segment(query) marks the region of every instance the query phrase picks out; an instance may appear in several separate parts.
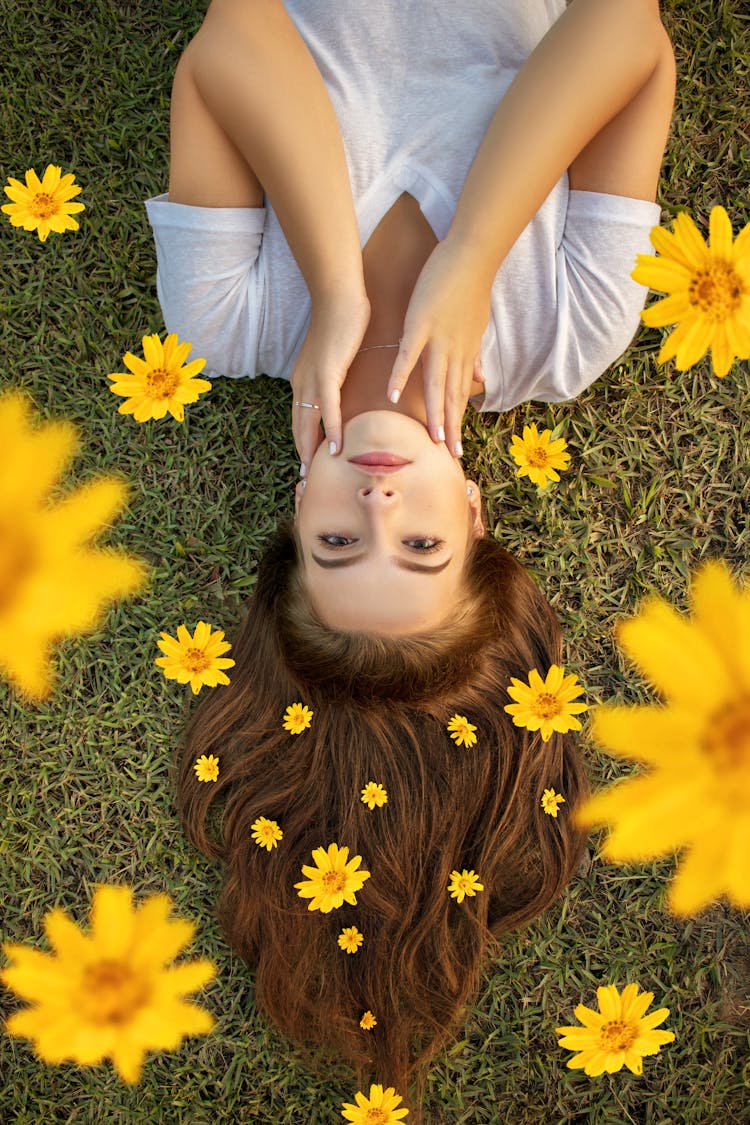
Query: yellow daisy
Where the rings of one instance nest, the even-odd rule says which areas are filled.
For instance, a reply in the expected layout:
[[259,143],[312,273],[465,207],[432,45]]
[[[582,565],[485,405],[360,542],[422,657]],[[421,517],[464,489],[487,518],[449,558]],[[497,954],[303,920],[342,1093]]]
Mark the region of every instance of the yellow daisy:
[[214,965],[204,959],[174,966],[169,964],[193,938],[196,926],[187,920],[169,920],[172,903],[166,895],[152,895],[134,910],[131,889],[123,886],[97,887],[91,910],[91,934],[84,934],[62,909],[52,909],[43,922],[53,954],[17,944],[6,944],[3,948],[11,963],[0,975],[6,985],[31,1005],[8,1017],[6,1028],[11,1035],[32,1040],[37,1056],[49,1064],[70,1059],[80,1065],[96,1065],[109,1056],[123,1081],[137,1083],[146,1051],[176,1050],[186,1036],[210,1032],[215,1020],[204,1010],[184,997],[207,983],[216,975]]
[[126,501],[126,486],[112,478],[100,478],[70,491],[54,504],[48,498],[76,449],[76,429],[67,422],[45,423],[33,429],[30,404],[22,394],[13,393],[0,396],[0,641],[0,670],[26,695],[39,699],[49,694],[52,684],[50,654],[52,645],[63,638],[90,631],[97,625],[108,602],[135,593],[144,583],[147,569],[137,560],[111,549],[96,549],[89,544],[109,525]]
[[316,866],[303,865],[302,872],[308,879],[294,884],[300,897],[313,899],[308,905],[308,910],[320,909],[323,914],[340,907],[345,901],[351,905],[356,905],[356,894],[370,876],[370,872],[364,870],[356,871],[363,858],[358,855],[348,861],[348,847],[339,848],[336,843],[331,843],[327,850],[322,846],[313,851],[312,856]]
[[554,788],[544,790],[542,801],[542,807],[546,813],[556,818],[558,813],[559,804],[564,803],[566,799],[560,794],[555,793]]
[[395,1094],[395,1088],[389,1087],[384,1090],[383,1086],[378,1084],[371,1084],[369,1098],[359,1091],[355,1094],[356,1104],[348,1103],[342,1103],[342,1117],[355,1125],[396,1125],[408,1115],[409,1111],[405,1108],[399,1109],[395,1108],[404,1100],[401,1096]]
[[0,209],[8,215],[12,226],[22,226],[26,231],[37,230],[40,241],[45,242],[51,231],[61,233],[68,229],[79,230],[79,223],[70,216],[85,209],[84,204],[68,202],[81,192],[82,188],[74,183],[75,175],[68,173],[61,177],[61,167],[50,164],[46,169],[41,182],[33,168],[25,172],[26,185],[9,176],[10,187],[5,186],[4,191],[13,202],[3,205]]
[[217,782],[219,773],[219,758],[213,755],[201,755],[194,764],[194,768],[198,781],[203,782]]
[[540,490],[544,490],[550,481],[559,481],[559,474],[555,470],[565,471],[569,467],[570,455],[566,452],[567,444],[563,438],[550,441],[551,431],[546,429],[539,433],[536,424],[524,426],[522,439],[513,434],[510,454],[519,467],[516,474],[519,478],[527,475],[534,484],[538,485]]
[[363,934],[358,930],[356,926],[352,926],[343,929],[337,940],[340,948],[349,954],[353,954],[357,952],[364,939]]
[[364,1013],[360,1021],[360,1027],[364,1030],[372,1030],[377,1024],[377,1020],[371,1011],[367,1009]]
[[591,729],[594,738],[612,754],[654,767],[648,774],[624,779],[593,795],[573,816],[584,827],[605,823],[615,825],[602,852],[613,863],[633,863],[668,855],[682,848],[688,849],[670,889],[668,906],[678,916],[695,913],[724,894],[739,909],[750,909],[750,803],[742,797],[750,791],[750,589],[738,590],[725,563],[713,560],[693,575],[691,594],[693,618],[688,619],[659,598],[648,599],[637,615],[620,626],[617,639],[627,655],[666,699],[666,703],[641,706],[602,706],[595,708]]
[[540,730],[543,741],[549,741],[554,730],[563,733],[572,729],[581,730],[581,724],[574,716],[587,710],[587,704],[572,701],[584,691],[575,674],[565,676],[563,667],[552,664],[544,682],[536,668],[530,671],[527,685],[513,676],[507,692],[515,702],[504,707],[505,712],[511,714],[515,725],[533,731]]
[[258,817],[251,826],[252,839],[261,847],[266,847],[269,852],[278,846],[278,842],[283,838],[283,833],[276,821],[263,817]]
[[455,898],[459,903],[463,902],[465,896],[475,897],[476,893],[484,890],[484,885],[479,882],[479,878],[473,870],[469,870],[463,869],[460,873],[456,870],[452,871],[450,877],[450,881],[448,889],[451,897]]
[[311,721],[314,714],[307,706],[298,702],[288,706],[285,711],[282,724],[283,728],[296,736],[301,733],[311,725]]
[[564,1037],[557,1042],[559,1046],[580,1052],[567,1061],[567,1068],[582,1069],[591,1077],[618,1071],[625,1065],[633,1074],[642,1075],[642,1056],[658,1053],[661,1046],[674,1040],[674,1032],[653,1030],[669,1016],[669,1008],[661,1008],[645,1016],[646,1011],[653,999],[653,993],[645,992],[638,995],[639,986],[632,982],[619,994],[615,984],[597,988],[599,1012],[580,1004],[575,1009],[575,1016],[583,1026],[556,1027],[556,1033]]
[[215,687],[220,684],[227,685],[230,681],[223,669],[234,666],[235,662],[221,655],[231,649],[231,645],[223,640],[225,632],[218,630],[212,633],[210,624],[199,621],[192,636],[184,624],[178,627],[176,639],[166,632],[161,632],[158,646],[165,656],[155,660],[155,664],[162,668],[166,678],[175,679],[181,684],[190,683],[193,694],[198,694],[203,686]]
[[145,361],[129,352],[122,358],[130,373],[113,373],[106,376],[113,381],[110,391],[127,399],[117,408],[120,414],[132,414],[137,422],[163,418],[167,412],[178,422],[184,422],[184,405],[196,402],[200,395],[211,388],[211,382],[194,377],[205,367],[205,359],[197,359],[185,364],[192,345],[187,342],[178,343],[178,336],[171,332],[162,343],[158,334],[146,335],[142,339]]
[[370,781],[366,785],[361,792],[361,801],[368,805],[369,809],[373,810],[375,806],[382,807],[388,800],[387,792],[381,784]]
[[477,738],[475,732],[477,727],[469,722],[467,718],[458,714],[454,714],[447,724],[447,729],[451,737],[456,743],[459,746],[473,747],[477,742]]
[[661,257],[637,255],[638,265],[631,275],[639,283],[670,295],[641,312],[642,321],[653,328],[677,324],[662,346],[658,356],[659,364],[673,357],[678,370],[685,370],[697,362],[710,348],[714,374],[720,378],[726,376],[735,358],[750,358],[750,223],[746,224],[734,243],[732,226],[724,207],[714,206],[709,219],[709,242],[707,246],[692,218],[685,212],[676,215],[671,233],[657,226],[651,232],[651,242]]

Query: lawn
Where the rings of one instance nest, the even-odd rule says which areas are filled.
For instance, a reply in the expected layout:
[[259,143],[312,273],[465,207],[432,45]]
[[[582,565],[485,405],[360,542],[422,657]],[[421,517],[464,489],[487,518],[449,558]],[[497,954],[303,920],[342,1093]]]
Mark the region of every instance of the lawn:
[[[49,701],[32,706],[0,684],[0,777],[6,805],[0,844],[4,940],[42,942],[42,916],[58,904],[82,922],[95,885],[128,882],[139,897],[167,890],[178,913],[199,923],[191,954],[214,959],[219,973],[202,995],[218,1022],[212,1034],[148,1059],[138,1086],[124,1086],[108,1063],[90,1070],[40,1064],[26,1041],[0,1037],[0,1120],[9,1125],[81,1124],[312,1125],[336,1121],[355,1088],[347,1067],[313,1073],[254,1007],[252,974],[225,947],[213,912],[222,872],[185,844],[174,807],[174,753],[193,703],[189,690],[165,679],[154,665],[158,632],[207,619],[232,637],[255,579],[258,552],[278,518],[290,512],[298,465],[290,434],[290,387],[269,379],[222,381],[186,412],[186,422],[137,423],[120,415],[106,378],[147,333],[164,331],[155,290],[155,254],[142,200],[166,189],[170,81],[178,56],[201,21],[206,3],[147,0],[41,0],[33,7],[0,0],[3,35],[0,176],[22,178],[26,169],[59,164],[83,185],[81,229],[41,241],[0,218],[4,283],[0,295],[0,385],[26,389],[44,418],[75,421],[82,443],[65,488],[106,471],[131,482],[130,505],[106,538],[147,561],[152,571],[148,591],[111,609],[96,632],[58,648],[58,688]],[[631,867],[609,866],[599,854],[603,833],[594,832],[581,869],[562,898],[537,922],[504,942],[501,956],[489,963],[460,1038],[435,1060],[429,1075],[425,1125],[507,1122],[511,1125],[708,1125],[750,1122],[750,951],[747,915],[721,902],[686,922],[671,917],[663,902],[675,859]],[[503,415],[467,416],[464,445],[466,472],[481,484],[494,535],[533,572],[564,622],[566,662],[586,686],[587,700],[642,702],[655,698],[615,645],[613,626],[653,591],[685,610],[690,572],[704,559],[722,557],[742,577],[750,551],[750,380],[747,364],[736,363],[725,380],[715,379],[707,359],[685,373],[655,364],[662,331],[643,328],[625,355],[575,403],[530,404]],[[750,24],[741,0],[662,4],[678,57],[678,96],[659,193],[665,221],[687,208],[705,235],[711,206],[723,203],[737,232],[748,221]],[[624,1070],[595,1079],[565,1068],[571,1053],[558,1047],[554,1027],[573,1023],[576,1004],[596,1005],[596,986],[632,981],[653,993],[676,1040],[645,1061],[641,1078]],[[558,485],[542,495],[514,472],[509,438],[531,420],[566,437],[573,461]],[[633,771],[595,748],[584,731],[582,746],[594,786]],[[17,1006],[6,991],[4,1011]]]

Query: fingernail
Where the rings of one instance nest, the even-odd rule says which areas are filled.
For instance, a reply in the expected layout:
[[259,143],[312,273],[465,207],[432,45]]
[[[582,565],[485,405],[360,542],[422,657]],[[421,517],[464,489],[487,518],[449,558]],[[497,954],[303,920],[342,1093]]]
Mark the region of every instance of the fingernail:
[[459,441],[457,441],[454,446],[454,452],[456,457],[462,457],[463,453],[462,443]]
[[337,450],[336,442],[332,440],[329,444],[329,451],[331,455],[335,454]]
[[304,478],[307,474],[307,465],[303,463],[300,464],[299,473],[300,477]]
[[399,401],[400,396],[400,392],[397,388],[391,392],[389,397],[391,402],[395,404]]
[[442,425],[437,428],[437,437],[439,441],[445,441],[445,435],[444,428]]

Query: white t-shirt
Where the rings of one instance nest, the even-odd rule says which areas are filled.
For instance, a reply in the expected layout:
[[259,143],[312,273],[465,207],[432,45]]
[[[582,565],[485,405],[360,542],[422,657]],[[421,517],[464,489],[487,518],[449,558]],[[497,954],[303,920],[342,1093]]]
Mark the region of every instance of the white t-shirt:
[[[348,0],[344,6],[317,0],[287,0],[285,5],[321,71],[338,118],[347,159],[362,247],[402,191],[413,195],[439,241],[447,234],[464,181],[494,112],[520,66],[565,7],[564,0],[402,0]],[[637,253],[650,253],[649,231],[660,222],[660,207],[645,200],[570,190],[564,175],[506,256],[493,282],[490,320],[482,340],[482,365],[486,380],[482,410],[504,411],[526,400],[561,401],[576,396],[624,352],[637,329],[647,290],[630,279]],[[172,203],[163,194],[145,202],[157,249],[157,290],[167,330],[192,343],[191,358],[206,358],[206,375],[251,376],[261,373],[288,379],[309,325],[310,296],[272,208],[203,208]]]

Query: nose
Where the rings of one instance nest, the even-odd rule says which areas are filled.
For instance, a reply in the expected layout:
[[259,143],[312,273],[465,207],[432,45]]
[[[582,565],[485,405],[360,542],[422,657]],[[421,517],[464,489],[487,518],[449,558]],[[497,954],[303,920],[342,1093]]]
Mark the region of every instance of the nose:
[[357,489],[357,497],[361,505],[367,508],[386,508],[391,507],[397,503],[398,495],[392,484],[382,480]]

